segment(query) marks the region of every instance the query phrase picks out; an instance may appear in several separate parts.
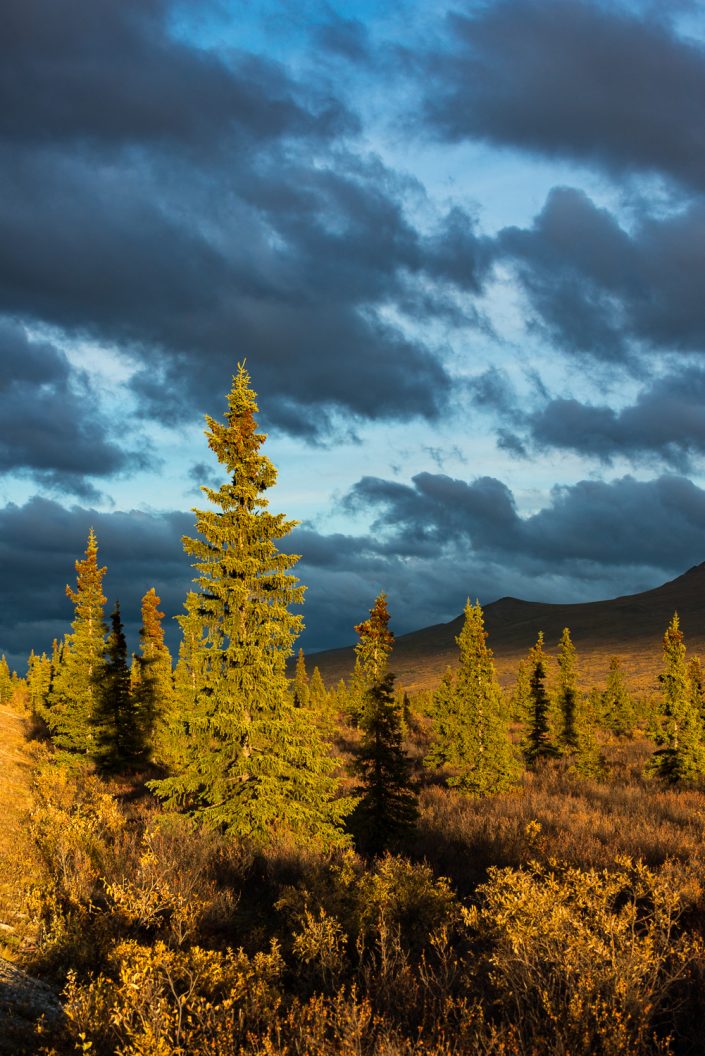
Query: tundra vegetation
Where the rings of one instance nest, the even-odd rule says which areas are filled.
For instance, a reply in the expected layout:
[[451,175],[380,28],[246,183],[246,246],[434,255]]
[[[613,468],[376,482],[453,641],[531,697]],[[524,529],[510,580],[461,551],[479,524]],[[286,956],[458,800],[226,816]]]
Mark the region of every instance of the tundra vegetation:
[[[225,469],[223,486],[203,489],[209,506],[196,511],[197,536],[183,541],[197,573],[179,620],[183,637],[175,666],[164,642],[159,598],[153,588],[143,598],[140,652],[129,661],[119,606],[106,622],[99,542],[92,530],[67,595],[75,610],[71,629],[48,656],[31,653],[23,679],[0,660],[0,706],[7,823],[0,890],[4,953],[62,992],[63,1019],[37,1027],[14,1051],[134,1056],[361,1054],[628,1056],[701,1052],[704,1027],[705,708],[700,658],[688,657],[677,615],[665,631],[662,678],[651,694],[632,695],[625,666],[615,657],[605,687],[582,685],[579,656],[566,627],[554,662],[539,636],[506,692],[500,688],[480,606],[468,599],[456,663],[435,689],[411,697],[395,683],[390,612],[381,592],[360,624],[352,678],[329,687],[300,650],[292,667],[304,590],[294,574],[297,558],[278,549],[294,523],[268,509],[266,494],[277,478],[256,425],[257,404],[244,366],[233,381],[224,423],[208,417],[208,442]],[[17,744],[20,716],[27,744]],[[18,789],[32,784],[28,803]]]

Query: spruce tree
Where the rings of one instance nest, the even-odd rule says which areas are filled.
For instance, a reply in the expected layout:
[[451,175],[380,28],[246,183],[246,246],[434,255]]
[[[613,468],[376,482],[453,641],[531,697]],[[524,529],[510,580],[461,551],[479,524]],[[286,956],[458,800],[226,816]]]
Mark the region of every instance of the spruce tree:
[[614,656],[610,658],[608,677],[606,688],[602,696],[602,722],[615,736],[626,737],[632,736],[634,724],[634,706],[624,682],[620,661],[618,657]]
[[11,700],[13,689],[11,672],[4,653],[0,659],[0,705],[7,705]]
[[529,655],[530,685],[530,704],[529,725],[524,744],[524,754],[528,763],[533,764],[542,758],[555,757],[558,753],[551,736],[550,719],[550,700],[545,686],[546,672],[546,657],[543,647],[543,633],[540,632],[535,645]]
[[309,678],[306,668],[304,653],[301,647],[298,653],[295,670],[295,676],[293,682],[293,701],[296,707],[308,707],[310,696]]
[[311,708],[316,712],[321,712],[328,709],[329,696],[327,691],[319,667],[315,666],[310,680],[309,689],[309,698]]
[[141,604],[140,656],[134,657],[131,682],[136,718],[144,748],[145,758],[150,755],[163,730],[171,720],[174,706],[174,682],[171,656],[165,642],[162,624],[164,613],[159,610],[160,599],[153,586],[143,596]]
[[385,593],[380,593],[376,598],[368,619],[355,626],[358,639],[355,649],[355,662],[348,697],[349,716],[354,725],[363,722],[362,712],[368,700],[367,693],[370,688],[380,682],[386,671],[389,658],[394,642],[394,636],[389,627],[390,618]]
[[106,644],[105,661],[92,718],[94,737],[93,757],[100,768],[107,772],[113,772],[137,765],[142,761],[144,753],[143,733],[137,720],[136,708],[130,685],[130,673],[127,663],[127,647],[118,601],[111,615],[111,628]]
[[700,719],[693,702],[692,688],[683,635],[676,612],[664,635],[664,670],[660,677],[663,693],[661,744],[652,757],[647,769],[672,784],[692,781],[705,775],[705,747]]
[[275,484],[277,472],[270,460],[259,452],[265,437],[257,431],[255,397],[245,365],[240,365],[229,396],[225,424],[207,416],[209,445],[231,477],[220,489],[202,488],[213,509],[195,511],[199,537],[184,539],[185,550],[194,558],[199,592],[192,595],[182,625],[189,624],[195,661],[186,671],[189,700],[185,714],[188,736],[174,743],[178,754],[172,763],[173,774],[152,786],[167,803],[181,805],[207,822],[241,836],[262,840],[282,829],[327,840],[339,838],[341,817],[350,807],[344,800],[336,800],[337,782],[333,777],[334,764],[306,709],[295,709],[289,696],[286,663],[303,620],[288,610],[303,601],[303,588],[290,570],[299,557],[278,551],[277,543],[288,535],[295,523],[269,511],[264,493]]
[[412,785],[410,761],[403,748],[400,709],[394,695],[394,674],[384,674],[367,689],[361,722],[364,736],[352,768],[361,781],[354,791],[360,798],[350,819],[350,828],[354,834],[357,847],[367,853],[376,855],[401,849],[405,840],[413,833],[418,816],[417,795]]
[[509,714],[511,719],[524,725],[528,724],[531,711],[531,672],[529,659],[525,658],[519,661],[516,680],[509,699]]
[[42,723],[45,723],[48,717],[48,710],[47,701],[50,689],[52,672],[51,667],[51,661],[44,652],[39,657],[32,650],[28,659],[28,666],[26,680],[29,704],[32,715]]
[[482,610],[479,603],[474,606],[467,600],[464,625],[456,640],[460,650],[460,662],[455,678],[441,683],[441,698],[435,702],[436,722],[435,739],[426,761],[427,766],[449,765],[454,771],[447,783],[470,795],[486,795],[506,790],[516,784],[518,767],[507,726],[504,704],[494,665],[492,651],[487,647]]
[[705,678],[700,657],[697,656],[689,658],[688,669],[691,687],[691,699],[694,708],[699,717],[701,727],[705,733]]
[[73,602],[75,611],[71,634],[66,637],[61,662],[52,680],[48,721],[53,740],[57,747],[73,753],[91,753],[94,746],[92,721],[104,668],[105,636],[104,607],[106,600],[102,590],[102,582],[107,568],[97,566],[98,545],[95,534],[91,528],[84,559],[76,561],[77,582],[76,589],[66,586],[67,597]]
[[576,651],[571,639],[570,630],[566,626],[563,630],[559,646],[558,659],[559,675],[558,702],[561,719],[561,742],[563,747],[569,751],[577,750],[579,738],[577,715],[578,708],[576,663],[577,657]]

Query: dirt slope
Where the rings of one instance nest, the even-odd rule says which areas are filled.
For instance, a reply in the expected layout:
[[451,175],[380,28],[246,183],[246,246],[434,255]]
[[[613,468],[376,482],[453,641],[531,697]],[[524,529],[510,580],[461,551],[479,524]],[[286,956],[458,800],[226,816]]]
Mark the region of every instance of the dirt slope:
[[[612,654],[622,657],[633,683],[646,688],[654,685],[661,665],[661,646],[663,633],[674,612],[678,610],[689,651],[705,654],[705,567],[703,563],[657,588],[639,594],[619,597],[611,600],[579,604],[547,604],[506,597],[486,606],[484,610],[490,645],[494,651],[501,680],[507,684],[513,679],[517,664],[535,641],[539,631],[543,631],[547,646],[554,652],[563,628],[568,626],[580,655],[582,680],[585,685],[599,684],[605,679]],[[398,637],[390,665],[400,684],[411,690],[434,686],[447,666],[455,663],[457,656],[456,638],[462,624],[462,615],[450,622],[429,627]],[[329,684],[349,675],[353,661],[352,647],[313,654],[307,658],[309,672],[316,663]]]

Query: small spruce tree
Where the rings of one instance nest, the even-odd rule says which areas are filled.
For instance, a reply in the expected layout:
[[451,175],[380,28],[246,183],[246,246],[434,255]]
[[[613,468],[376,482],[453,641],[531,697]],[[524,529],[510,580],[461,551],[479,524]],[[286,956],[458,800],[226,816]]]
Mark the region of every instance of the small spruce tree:
[[386,851],[399,851],[414,830],[418,816],[417,794],[412,784],[411,763],[403,748],[400,710],[394,694],[394,674],[384,674],[367,689],[361,720],[363,738],[352,768],[361,781],[355,791],[360,798],[350,818],[350,828],[355,837],[356,846],[365,853],[378,855]]
[[355,626],[358,639],[355,649],[355,662],[350,686],[348,690],[348,705],[351,721],[356,724],[362,721],[361,713],[368,699],[367,693],[370,688],[381,680],[387,669],[388,662],[394,643],[394,636],[389,627],[390,618],[385,593],[380,593],[375,600],[368,619]]
[[308,673],[307,673],[304,653],[302,648],[300,648],[297,657],[295,672],[295,676],[293,680],[293,701],[296,707],[308,707],[310,698],[310,690]]
[[94,729],[93,749],[92,754],[97,764],[104,772],[115,772],[136,765],[141,761],[144,751],[144,742],[137,718],[135,706],[130,684],[130,673],[127,663],[127,647],[118,601],[111,615],[111,629],[107,640],[104,666],[92,718]]
[[616,655],[610,658],[607,684],[602,697],[602,721],[605,727],[613,734],[620,737],[628,737],[632,735],[634,726],[634,707],[633,702],[624,682],[620,660]]
[[0,705],[8,705],[12,696],[13,688],[11,672],[4,653],[0,659]]
[[101,585],[107,568],[97,566],[98,545],[95,534],[91,528],[84,559],[76,561],[77,583],[75,590],[67,585],[66,592],[75,609],[72,632],[66,639],[60,664],[53,677],[49,701],[49,726],[54,742],[58,748],[74,753],[92,753],[94,746],[93,716],[103,675],[106,631],[104,616],[105,597]]
[[162,624],[164,613],[159,610],[160,599],[153,586],[143,596],[141,606],[140,655],[134,657],[131,678],[132,692],[135,708],[135,716],[140,732],[146,758],[150,755],[172,717],[174,706],[174,681],[171,656],[165,642]]
[[310,680],[309,691],[309,696],[311,708],[316,712],[321,712],[327,709],[329,696],[319,668],[315,666]]
[[694,781],[705,775],[705,747],[702,728],[694,702],[683,634],[680,629],[678,616],[676,612],[664,635],[664,670],[660,677],[663,693],[661,744],[652,757],[646,769],[671,784]]
[[464,625],[456,640],[460,650],[460,661],[456,677],[443,679],[434,706],[436,725],[435,738],[425,764],[432,767],[447,765],[455,771],[448,779],[448,784],[470,795],[487,795],[506,790],[515,784],[518,776],[518,765],[509,736],[504,705],[494,666],[493,655],[486,643],[483,614],[479,602],[474,606],[467,600]]
[[569,751],[575,751],[578,746],[579,736],[577,716],[578,710],[577,677],[577,655],[575,647],[571,639],[570,630],[566,626],[563,630],[559,645],[558,660],[559,674],[558,703],[561,720],[561,743],[563,748]]
[[550,700],[545,686],[546,674],[546,655],[543,648],[543,633],[540,632],[535,645],[529,655],[530,685],[530,704],[529,723],[524,745],[524,752],[527,762],[532,765],[541,759],[554,757],[559,753],[551,737],[550,714]]

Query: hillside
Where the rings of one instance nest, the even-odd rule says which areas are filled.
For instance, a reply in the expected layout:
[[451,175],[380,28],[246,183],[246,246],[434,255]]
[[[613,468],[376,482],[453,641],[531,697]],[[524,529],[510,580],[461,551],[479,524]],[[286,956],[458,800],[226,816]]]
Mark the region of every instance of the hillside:
[[[624,659],[626,673],[632,683],[645,687],[653,685],[661,666],[661,642],[664,631],[674,612],[678,611],[689,650],[705,654],[705,561],[670,582],[648,591],[604,601],[576,604],[549,604],[504,597],[484,607],[485,621],[501,680],[505,685],[513,679],[517,664],[535,641],[539,631],[543,631],[548,650],[553,652],[565,625],[569,627],[581,660],[581,678],[586,686],[605,680],[611,656],[618,655]],[[455,640],[462,624],[462,615],[449,622],[432,626],[398,637],[390,663],[400,685],[412,690],[434,686],[447,666],[455,663],[457,652]],[[353,646],[310,655],[308,659],[309,671],[316,663],[328,684],[349,675],[353,662]]]

